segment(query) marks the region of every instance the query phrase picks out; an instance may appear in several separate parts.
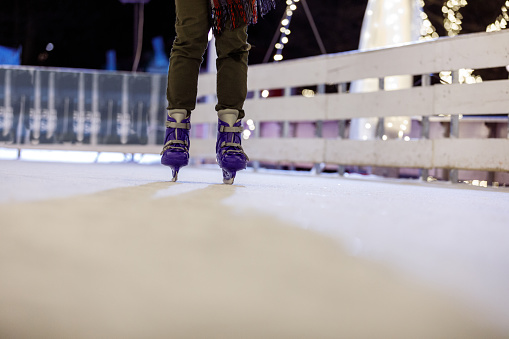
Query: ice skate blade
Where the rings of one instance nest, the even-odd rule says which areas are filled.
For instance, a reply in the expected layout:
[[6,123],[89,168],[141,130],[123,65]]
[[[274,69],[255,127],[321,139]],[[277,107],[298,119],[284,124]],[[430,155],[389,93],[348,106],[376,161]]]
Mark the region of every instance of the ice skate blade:
[[222,170],[223,174],[223,183],[226,184],[230,185],[233,184],[236,174],[236,172],[234,171],[229,171],[224,169]]
[[179,168],[171,168],[172,170],[172,177],[171,182],[176,182],[178,179],[178,174]]
[[230,185],[232,185],[234,182],[234,178],[226,179],[225,177],[223,180],[223,184]]

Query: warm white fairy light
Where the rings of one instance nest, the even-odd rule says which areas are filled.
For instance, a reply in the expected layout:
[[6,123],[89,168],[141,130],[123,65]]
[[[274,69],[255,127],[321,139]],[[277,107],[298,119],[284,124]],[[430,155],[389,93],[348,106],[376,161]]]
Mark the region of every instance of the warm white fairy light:
[[[442,11],[444,18],[443,25],[447,32],[448,36],[452,37],[458,35],[462,29],[462,22],[463,16],[459,13],[460,9],[468,5],[467,0],[444,0]],[[458,73],[459,78],[458,81],[461,84],[472,84],[482,82],[481,76],[473,74],[475,70],[471,69],[460,69]],[[421,35],[423,30],[427,33],[431,32],[431,37],[439,37],[434,28],[431,24],[425,13],[422,14],[423,21],[423,27]],[[453,83],[452,72],[448,71],[444,71],[439,74],[441,81],[450,84]],[[423,39],[425,40],[429,39],[429,35],[423,35]],[[421,0],[421,4],[425,1]]]
[[421,27],[420,35],[421,35],[420,39],[421,41],[435,39],[439,37],[438,33],[437,33],[435,28],[429,19],[427,14],[425,13],[423,9],[425,4],[424,0],[420,0],[419,5],[421,9],[421,11],[420,15],[422,20]]
[[442,10],[444,18],[444,27],[448,33],[449,36],[456,36],[461,32],[462,28],[462,21],[463,17],[459,11],[460,9],[464,7],[468,4],[467,0],[446,0],[443,5]]
[[293,13],[297,8],[296,3],[300,0],[287,0],[286,2],[287,6],[286,13],[285,17],[281,20],[281,26],[280,30],[281,34],[279,42],[275,44],[276,52],[273,58],[276,62],[283,60],[282,52],[284,47],[288,42],[288,37],[291,33],[289,28],[291,20]]
[[498,16],[495,22],[489,25],[486,29],[487,32],[499,31],[507,28],[507,27],[509,20],[509,16],[508,12],[509,6],[509,0],[505,2],[506,3],[501,7],[502,14]]
[[302,95],[305,97],[310,98],[315,96],[315,91],[314,91],[310,89],[305,89],[302,91]]

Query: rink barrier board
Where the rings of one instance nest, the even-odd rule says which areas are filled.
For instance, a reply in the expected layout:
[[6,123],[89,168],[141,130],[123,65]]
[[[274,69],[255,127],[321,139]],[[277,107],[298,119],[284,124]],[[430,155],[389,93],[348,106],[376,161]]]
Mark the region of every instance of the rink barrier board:
[[[496,115],[507,112],[509,105],[509,80],[497,80],[467,85],[463,84],[440,85],[419,87],[390,91],[380,91],[364,93],[334,94],[326,94],[308,98],[301,96],[293,96],[246,100],[244,108],[249,114],[249,118],[259,122],[266,121],[291,121],[330,120],[377,117],[375,118],[410,115],[415,117],[457,114],[473,114]],[[214,104],[199,104],[193,114],[193,123],[216,123],[216,115],[209,113],[214,111]]]
[[[371,166],[375,164],[380,167],[433,168],[490,171],[509,171],[509,151],[501,154],[500,149],[509,150],[509,139],[444,139],[399,141],[401,140],[372,140],[366,141],[322,139],[302,139],[261,138],[244,141],[244,148],[251,158],[259,161],[278,162],[306,162],[336,164],[348,164],[354,166]],[[26,145],[23,149],[71,151],[109,152],[131,154],[159,154],[161,147],[156,145]],[[192,139],[191,157],[215,159],[215,144],[209,139]],[[20,149],[19,145],[1,145],[0,148]]]
[[[357,80],[391,76],[428,74],[467,68],[477,69],[499,67],[508,65],[509,53],[509,32],[504,30],[497,32],[466,34],[453,37],[444,37],[431,41],[412,43],[386,48],[363,51],[346,52],[292,60],[277,63],[256,65],[250,66],[248,76],[248,88],[261,90],[268,89],[306,86],[326,83],[330,84],[351,82]],[[216,85],[215,74],[204,74],[200,79],[198,90],[199,95],[214,94]]]
[[[338,84],[340,88],[346,83],[351,81],[400,75],[407,76],[421,75],[425,79],[429,74],[445,70],[456,71],[461,68],[480,68],[501,67],[509,64],[509,31],[480,33],[363,52],[349,52],[301,59],[250,67],[248,85],[253,98],[246,101],[245,108],[250,118],[258,125],[264,122],[314,122],[318,127],[322,121],[370,117],[412,116],[416,119],[452,114],[450,122],[462,114],[508,115],[509,109],[509,80],[489,81],[477,84],[426,85],[393,91],[385,90],[363,93],[337,93],[325,94],[319,90],[326,84]],[[159,153],[159,141],[164,134],[166,78],[162,75],[137,73],[0,66],[0,108],[25,107],[25,115],[14,116],[26,124],[30,114],[30,126],[35,128],[17,139],[15,144],[0,144],[0,147],[19,148],[91,150],[102,152],[143,153]],[[438,139],[370,141],[291,138],[257,138],[258,131],[245,144],[252,160],[328,163],[350,165],[509,171],[508,139]],[[71,115],[77,116],[78,124],[88,123],[93,130],[93,116],[99,114],[114,127],[115,141],[99,140],[98,131],[105,126],[95,126],[95,132],[86,139],[82,133],[70,143],[32,145],[34,135],[40,138],[44,111],[50,112],[63,104],[62,92],[72,100],[72,107],[66,102]],[[213,103],[198,103],[193,115],[193,124],[207,123],[211,125],[209,139],[192,139],[191,157],[214,158],[214,125],[217,121]],[[214,102],[216,86],[215,74],[200,74],[198,93],[200,97],[211,96],[208,102]],[[287,94],[298,86],[319,86],[316,95],[310,98]],[[281,97],[262,98],[259,93],[265,89],[282,89],[286,94]]]
[[[244,147],[251,158],[261,161],[274,162],[306,162],[336,164],[346,164],[354,166],[374,166],[385,167],[424,168],[428,169],[437,168],[488,171],[509,171],[509,151],[503,153],[499,150],[509,150],[509,139],[454,139],[412,140],[408,141],[396,140],[371,140],[365,141],[309,138],[309,139],[261,138],[245,140]],[[198,145],[193,145],[195,155],[199,155],[204,158],[213,158],[215,154],[209,143],[203,142]]]
[[[415,87],[391,91],[380,91],[365,93],[333,94],[317,95],[311,98],[300,96],[293,96],[246,100],[244,108],[249,114],[249,118],[259,122],[268,121],[289,121],[293,122],[304,121],[337,120],[359,118],[405,116],[431,116],[457,114],[474,114],[497,115],[509,111],[509,80],[497,80],[467,85],[458,84]],[[216,123],[216,116],[209,113],[214,111],[214,104],[199,104],[193,114],[193,123]]]

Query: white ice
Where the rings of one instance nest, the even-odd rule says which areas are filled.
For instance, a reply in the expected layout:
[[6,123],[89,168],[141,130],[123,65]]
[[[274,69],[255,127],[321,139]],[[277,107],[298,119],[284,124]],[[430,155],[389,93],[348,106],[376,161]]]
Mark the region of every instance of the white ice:
[[[238,173],[235,183],[235,194],[223,202],[236,211],[241,222],[245,209],[276,216],[290,225],[310,229],[336,239],[354,256],[360,256],[389,266],[413,279],[457,298],[468,307],[478,309],[502,328],[509,329],[509,195],[509,189],[474,188],[469,186],[443,183],[426,183],[410,180],[393,180],[368,177],[356,177],[341,178],[337,176],[263,171],[257,173],[248,170]],[[141,185],[170,179],[170,170],[162,166],[130,163],[112,164],[89,164],[45,163],[10,160],[0,162],[0,203],[30,201],[92,193],[115,188]],[[222,183],[220,169],[185,167],[179,174],[179,184],[171,184],[156,194],[153,199],[182,194]]]

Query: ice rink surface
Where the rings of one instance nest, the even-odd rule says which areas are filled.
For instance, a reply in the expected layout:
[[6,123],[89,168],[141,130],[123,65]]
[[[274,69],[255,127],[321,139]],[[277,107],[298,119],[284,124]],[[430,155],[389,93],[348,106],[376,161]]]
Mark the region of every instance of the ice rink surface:
[[170,183],[170,170],[159,165],[46,163],[0,160],[0,278],[0,334],[23,336],[32,334],[93,336],[99,333],[111,337],[136,337],[143,332],[149,337],[196,337],[208,333],[215,337],[334,338],[343,337],[358,338],[389,337],[394,338],[509,337],[509,190],[354,176],[342,178],[336,176],[247,170],[238,173],[234,186],[221,185],[220,169],[186,167],[181,170],[178,183]]

